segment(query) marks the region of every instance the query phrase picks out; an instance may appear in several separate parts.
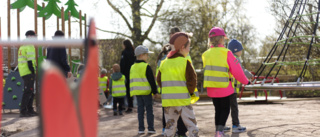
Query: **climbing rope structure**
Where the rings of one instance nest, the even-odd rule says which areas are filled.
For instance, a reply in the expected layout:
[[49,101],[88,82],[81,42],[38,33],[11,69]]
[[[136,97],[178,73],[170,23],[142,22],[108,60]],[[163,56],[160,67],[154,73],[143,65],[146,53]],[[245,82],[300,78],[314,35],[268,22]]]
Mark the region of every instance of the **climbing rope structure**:
[[[255,74],[255,79],[251,82],[255,84],[245,86],[245,90],[320,90],[320,81],[314,81],[304,82],[307,71],[310,76],[313,74],[309,71],[314,71],[313,68],[320,64],[320,58],[318,53],[320,50],[320,36],[317,36],[318,25],[319,21],[320,5],[320,0],[318,2],[306,0],[295,0],[291,11],[279,36],[277,40]],[[296,82],[278,83],[273,83],[276,81],[280,71],[287,71],[283,68],[288,68],[292,70],[293,68],[297,68],[300,70],[294,70],[286,73],[298,72]],[[257,78],[264,76],[262,81],[258,81]],[[292,54],[296,54],[293,57]],[[273,79],[267,79],[271,77]],[[313,3],[317,3],[316,5]],[[266,82],[269,81],[270,83]]]

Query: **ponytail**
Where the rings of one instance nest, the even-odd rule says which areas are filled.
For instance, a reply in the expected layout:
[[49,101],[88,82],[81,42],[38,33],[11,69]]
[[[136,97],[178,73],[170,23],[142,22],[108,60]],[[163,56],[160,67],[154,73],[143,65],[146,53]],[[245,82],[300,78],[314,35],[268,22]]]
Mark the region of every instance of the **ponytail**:
[[156,62],[158,62],[160,59],[161,61],[161,59],[164,55],[169,54],[167,53],[171,51],[171,48],[169,44],[167,44],[163,46],[162,50],[159,54]]

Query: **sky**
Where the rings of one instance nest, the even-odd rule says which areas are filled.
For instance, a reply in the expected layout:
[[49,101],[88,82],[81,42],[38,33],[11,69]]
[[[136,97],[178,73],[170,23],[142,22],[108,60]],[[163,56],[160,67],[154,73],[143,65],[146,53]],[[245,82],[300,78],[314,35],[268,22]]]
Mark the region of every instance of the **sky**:
[[[120,31],[124,33],[129,33],[129,31],[123,26],[125,26],[124,22],[117,13],[114,12],[108,4],[106,0],[76,0],[78,5],[77,9],[87,14],[88,17],[95,19],[97,27],[103,29],[107,30]],[[276,25],[275,19],[268,10],[269,3],[267,2],[270,0],[245,0],[244,8],[246,9],[246,13],[250,20],[250,22],[256,29],[256,36],[260,39],[264,39],[266,35],[274,34],[274,30]],[[34,13],[32,9],[27,8],[22,12],[20,13],[21,21],[21,38],[24,39],[24,34],[27,30],[34,29]],[[7,39],[7,0],[0,0],[1,33],[3,39]],[[46,38],[51,38],[54,33],[56,29],[56,17],[52,16],[51,18],[46,21]],[[11,10],[11,39],[17,39],[17,23],[16,10]],[[80,38],[79,33],[79,23],[72,23],[72,38]],[[99,39],[103,39],[114,38],[114,35],[105,32],[97,31],[97,35]],[[39,38],[41,38],[42,32],[42,19],[38,18],[38,25]],[[59,6],[67,7],[63,5],[68,1],[66,0],[60,0],[61,2]],[[261,43],[257,40],[256,46],[261,46]],[[38,0],[38,3],[40,6],[43,0]],[[15,2],[17,0],[11,0],[11,3]],[[151,31],[154,32],[158,30],[154,29]],[[72,21],[76,21],[73,18]],[[153,35],[150,36],[154,37]]]

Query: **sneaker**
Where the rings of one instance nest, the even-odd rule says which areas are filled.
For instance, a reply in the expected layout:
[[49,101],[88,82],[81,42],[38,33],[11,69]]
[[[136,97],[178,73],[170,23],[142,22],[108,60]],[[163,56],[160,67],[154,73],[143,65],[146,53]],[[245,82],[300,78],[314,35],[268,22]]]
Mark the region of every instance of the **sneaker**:
[[229,132],[231,128],[229,126],[225,126],[224,128],[224,132]]
[[38,116],[38,113],[33,110],[27,112],[30,114],[28,115],[33,116]]
[[114,116],[117,116],[119,114],[116,112],[114,112]]
[[218,131],[216,131],[215,137],[229,137],[229,136],[224,134],[224,132]]
[[246,132],[246,127],[242,127],[241,125],[235,126],[237,125],[233,125],[232,130],[233,133],[237,133]]
[[165,132],[165,128],[163,128],[162,130],[162,134],[163,136]]
[[155,134],[157,132],[154,130],[150,130],[149,129],[148,134]]
[[129,108],[124,112],[128,113],[132,113],[132,109],[130,108]]
[[138,134],[144,134],[144,131],[138,131]]
[[18,116],[23,117],[31,117],[31,115],[30,114],[25,112],[26,113],[20,113],[20,115]]
[[119,115],[123,115],[122,111],[119,111]]

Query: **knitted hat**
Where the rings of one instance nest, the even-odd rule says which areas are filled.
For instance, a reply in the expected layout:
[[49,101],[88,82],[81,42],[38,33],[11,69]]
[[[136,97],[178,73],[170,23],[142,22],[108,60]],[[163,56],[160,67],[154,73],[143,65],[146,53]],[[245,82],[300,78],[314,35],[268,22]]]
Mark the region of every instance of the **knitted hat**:
[[32,30],[30,30],[26,32],[25,35],[26,36],[35,36],[35,32]]
[[214,27],[210,30],[209,34],[209,38],[217,36],[224,36],[227,40],[227,37],[223,29],[218,27]]
[[175,33],[171,38],[169,43],[171,44],[171,50],[167,56],[167,57],[171,57],[172,56],[180,50],[183,46],[189,42],[189,35],[186,35],[188,34],[181,32],[177,32],[179,33]]
[[64,36],[64,32],[60,31],[62,30],[57,30],[54,35],[55,36]]
[[242,45],[238,40],[234,39],[233,39],[229,42],[228,47],[228,49],[232,51],[232,53],[235,53],[239,51],[243,50],[243,46]]

